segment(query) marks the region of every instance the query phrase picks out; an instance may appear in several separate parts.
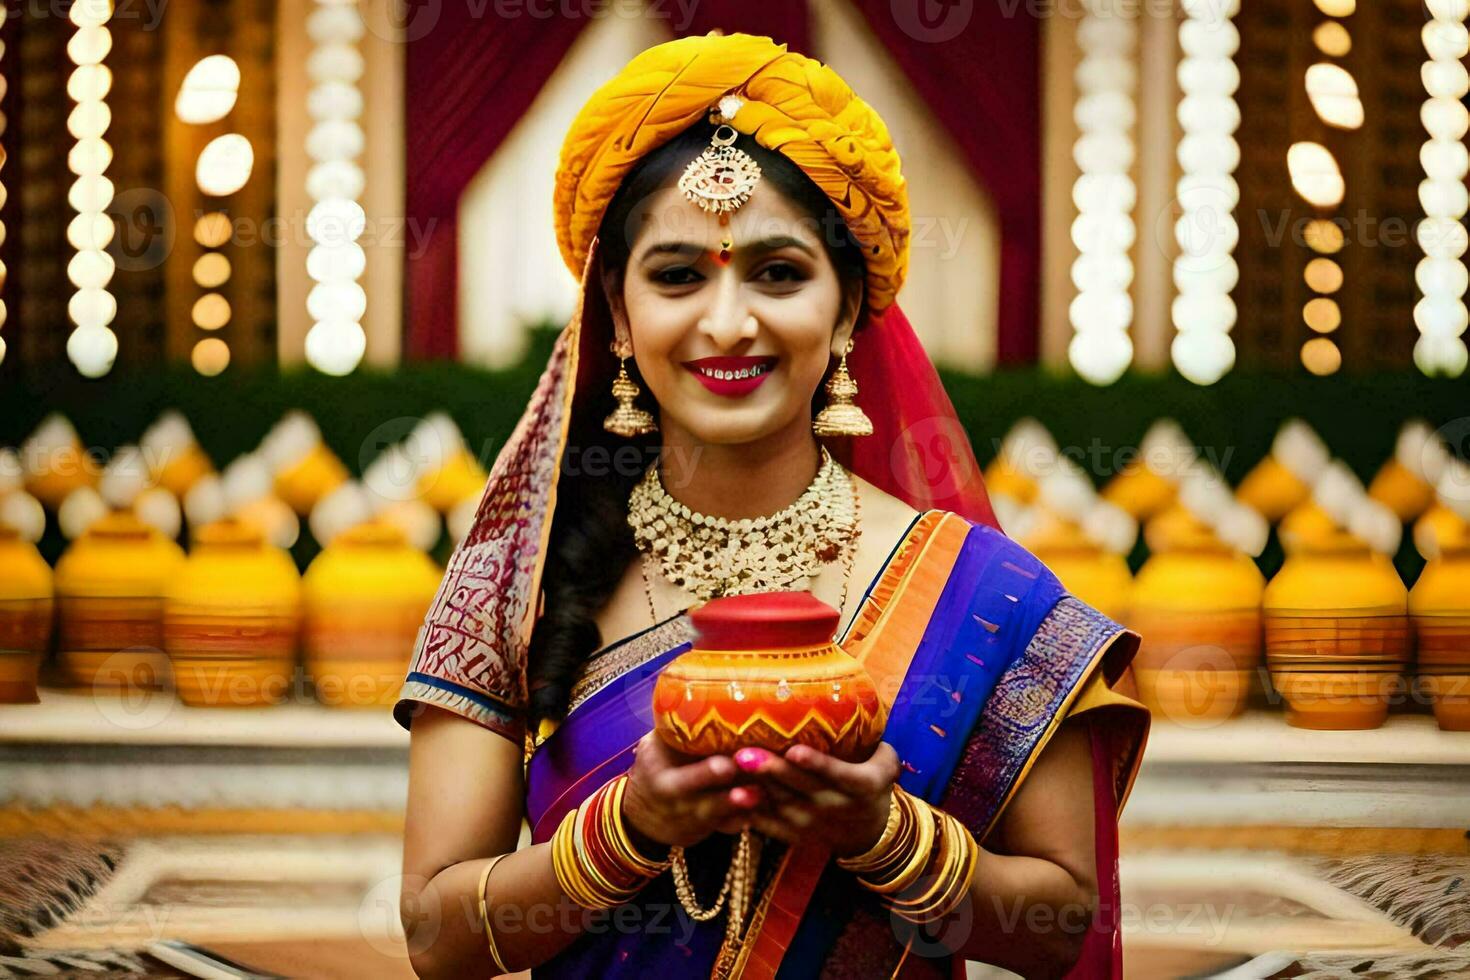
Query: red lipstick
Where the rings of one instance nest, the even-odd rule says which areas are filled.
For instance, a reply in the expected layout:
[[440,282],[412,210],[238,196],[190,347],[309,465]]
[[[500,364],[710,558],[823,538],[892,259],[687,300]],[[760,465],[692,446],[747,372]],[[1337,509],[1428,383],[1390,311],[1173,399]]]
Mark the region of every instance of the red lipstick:
[[741,356],[715,356],[684,362],[683,366],[693,374],[707,389],[716,394],[728,397],[739,397],[751,393],[764,381],[779,360],[775,357]]

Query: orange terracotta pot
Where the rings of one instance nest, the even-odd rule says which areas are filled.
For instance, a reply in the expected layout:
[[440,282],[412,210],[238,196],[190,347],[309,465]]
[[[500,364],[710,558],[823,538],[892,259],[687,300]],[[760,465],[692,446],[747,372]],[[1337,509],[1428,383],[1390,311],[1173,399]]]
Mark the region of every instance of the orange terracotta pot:
[[1401,674],[1410,659],[1412,645],[1407,608],[1407,591],[1390,561],[1343,531],[1315,532],[1298,538],[1297,545],[1266,589],[1263,600],[1266,652],[1274,685],[1288,702],[1287,722],[1299,728],[1377,728],[1386,716],[1389,695],[1401,685]]
[[1420,688],[1432,698],[1434,715],[1440,728],[1445,731],[1470,732],[1470,674],[1460,673],[1456,674],[1422,674],[1419,678]]
[[1189,669],[1161,669],[1135,668],[1134,673],[1140,697],[1156,716],[1187,726],[1224,721],[1242,713],[1248,701],[1254,670],[1214,669],[1196,666]]
[[267,544],[258,528],[227,518],[196,530],[190,556],[168,589],[164,606],[164,637],[179,698],[187,704],[214,707],[253,707],[278,703],[291,692],[300,614],[300,577],[288,553]]
[[303,579],[305,605],[304,660],[319,703],[347,707],[381,707],[393,705],[403,682],[416,636],[440,583],[441,571],[430,558],[408,544],[401,529],[374,521],[339,533],[309,567]]
[[22,539],[14,528],[0,523],[0,704],[37,703],[37,673],[51,641],[54,614],[52,571],[31,543]]
[[833,641],[840,614],[807,592],[774,592],[715,599],[694,610],[690,616],[698,635],[693,648],[665,667],[656,682],[653,700],[655,728],[671,747],[691,755],[729,754],[745,747],[759,747],[778,753],[795,744],[805,744],[851,762],[866,759],[880,741],[887,714],[866,671]]
[[183,550],[130,513],[118,512],[100,518],[66,551],[56,565],[54,581],[59,613],[59,643],[58,664],[64,681],[89,689],[149,690],[164,687],[169,673],[163,640],[163,593],[183,563]]
[[1294,727],[1317,730],[1364,730],[1380,727],[1386,718],[1390,699],[1402,690],[1404,681],[1400,674],[1383,672],[1314,672],[1272,671],[1272,682],[1287,701],[1287,722]]

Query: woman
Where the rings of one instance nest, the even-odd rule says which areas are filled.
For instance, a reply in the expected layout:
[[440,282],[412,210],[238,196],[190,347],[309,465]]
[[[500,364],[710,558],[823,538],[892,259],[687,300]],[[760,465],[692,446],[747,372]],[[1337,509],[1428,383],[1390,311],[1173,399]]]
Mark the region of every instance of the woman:
[[[1141,751],[1148,715],[1113,691],[1138,638],[1067,594],[1044,566],[998,532],[967,440],[895,297],[907,267],[909,214],[898,158],[882,122],[830,69],[766,39],[739,34],[679,39],[647,50],[593,96],[569,132],[558,169],[555,217],[563,258],[582,278],[582,299],[518,428],[496,462],[473,529],[456,552],[425,624],[396,714],[412,731],[403,916],[414,968],[423,976],[468,976],[532,968],[537,976],[942,976],[977,958],[1029,975],[1119,975],[1115,823]],[[841,611],[840,642],[876,679],[889,713],[883,744],[867,761],[845,762],[808,749],[680,758],[649,732],[652,679],[692,638],[686,610],[713,595],[806,588]],[[524,815],[534,843],[515,850]]]

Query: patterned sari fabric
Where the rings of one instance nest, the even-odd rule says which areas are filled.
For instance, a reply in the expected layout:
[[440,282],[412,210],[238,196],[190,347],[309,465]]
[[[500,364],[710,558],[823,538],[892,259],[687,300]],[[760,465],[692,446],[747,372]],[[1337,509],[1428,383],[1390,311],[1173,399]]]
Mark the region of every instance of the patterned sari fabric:
[[[954,813],[983,842],[1046,743],[1065,718],[1084,718],[1093,744],[1096,844],[1101,900],[1075,976],[1120,976],[1121,956],[1117,941],[1116,816],[1133,778],[1147,728],[1147,712],[1110,690],[1136,649],[1136,636],[1068,594],[1042,564],[997,532],[941,510],[920,514],[875,581],[841,643],[872,672],[891,714],[884,738],[900,752],[903,788]],[[937,942],[889,918],[870,893],[858,887],[818,848],[786,849],[772,843],[763,854],[758,882],[760,895],[736,974],[745,977],[941,976],[956,968]],[[590,662],[573,694],[573,709],[564,723],[537,748],[528,766],[528,813],[535,842],[547,841],[566,812],[631,764],[633,744],[652,726],[652,686],[659,670],[691,645],[688,617],[681,614],[604,650]],[[722,936],[722,922],[694,923],[684,916],[665,874],[641,894],[618,928],[614,915],[537,972],[538,976],[634,975],[677,968],[680,975],[708,975]],[[690,853],[698,893],[713,894],[728,863],[730,839],[715,837]]]

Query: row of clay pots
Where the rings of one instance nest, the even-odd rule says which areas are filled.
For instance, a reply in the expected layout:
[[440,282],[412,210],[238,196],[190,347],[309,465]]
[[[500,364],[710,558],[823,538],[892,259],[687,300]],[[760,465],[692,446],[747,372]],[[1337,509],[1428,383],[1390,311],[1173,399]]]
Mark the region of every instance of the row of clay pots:
[[189,555],[128,513],[113,513],[96,522],[59,560],[54,576],[32,546],[0,530],[0,534],[0,702],[35,703],[38,668],[50,646],[55,607],[58,673],[65,683],[88,689],[160,689],[171,685],[184,703],[214,706],[254,706],[277,703],[290,694],[299,644],[319,701],[329,705],[388,706],[396,697],[416,634],[439,583],[440,571],[426,555],[410,547],[397,529],[371,522],[338,535],[301,577],[288,553],[267,544],[257,529],[229,519],[197,528]]
[[1181,519],[1174,511],[1165,547],[1158,547],[1131,582],[1120,557],[1082,546],[1038,553],[1071,591],[1140,634],[1142,641],[1133,665],[1140,698],[1162,717],[1188,724],[1213,724],[1242,714],[1258,677],[1268,672],[1270,684],[1285,702],[1288,724],[1312,729],[1361,729],[1381,726],[1393,700],[1405,691],[1417,633],[1419,689],[1431,699],[1441,729],[1470,731],[1470,534],[1461,529],[1462,541],[1444,539],[1410,594],[1390,561],[1343,531],[1323,532],[1291,553],[1268,585],[1252,560],[1221,543],[1202,523]]

